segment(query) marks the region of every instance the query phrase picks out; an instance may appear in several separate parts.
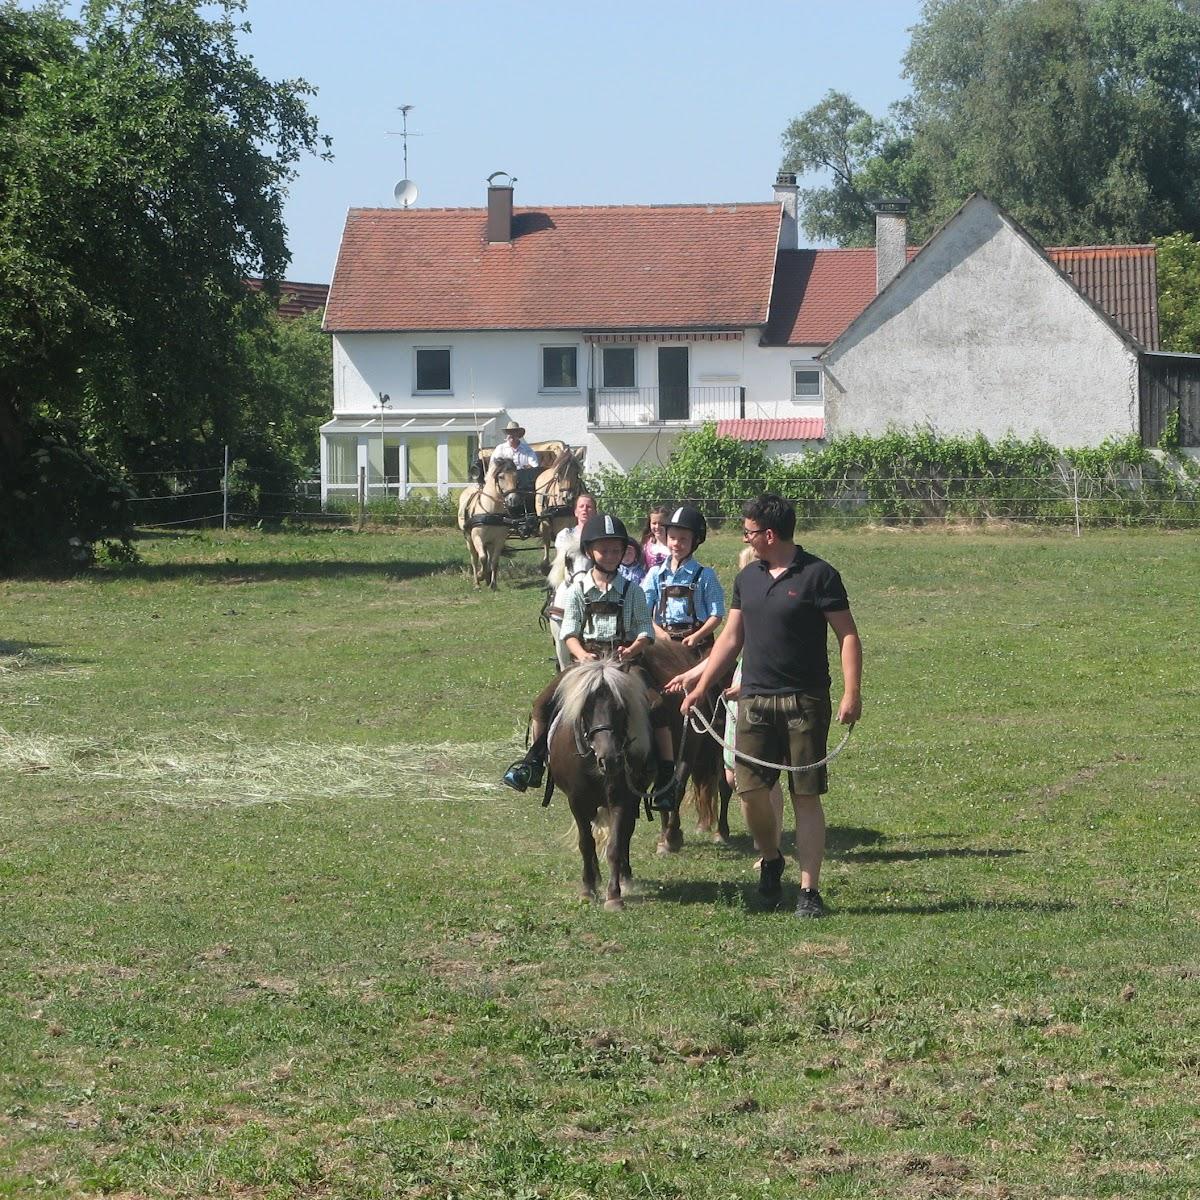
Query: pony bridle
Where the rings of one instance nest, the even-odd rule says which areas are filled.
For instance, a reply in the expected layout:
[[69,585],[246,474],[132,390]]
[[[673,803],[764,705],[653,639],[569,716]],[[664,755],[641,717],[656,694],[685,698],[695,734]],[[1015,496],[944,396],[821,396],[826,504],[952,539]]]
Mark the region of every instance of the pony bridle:
[[[581,759],[596,758],[602,772],[604,771],[603,763],[596,754],[593,744],[593,740],[598,734],[607,732],[613,735],[616,742],[616,731],[614,726],[610,724],[597,725],[584,730],[579,722],[575,723],[574,731],[577,750]],[[620,742],[619,752],[615,759],[618,766],[624,766],[626,758],[626,750],[628,743],[628,738]]]

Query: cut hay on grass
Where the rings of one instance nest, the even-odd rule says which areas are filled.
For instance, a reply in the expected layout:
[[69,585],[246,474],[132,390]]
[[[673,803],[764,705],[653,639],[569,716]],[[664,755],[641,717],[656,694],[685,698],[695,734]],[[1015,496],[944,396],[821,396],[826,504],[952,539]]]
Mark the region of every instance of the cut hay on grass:
[[496,787],[486,764],[502,756],[507,743],[463,745],[455,743],[401,744],[370,748],[350,745],[332,746],[300,741],[271,745],[255,745],[228,731],[215,731],[203,736],[152,736],[134,745],[111,744],[98,739],[11,734],[0,728],[0,776],[53,774],[119,785],[124,797],[150,804],[182,808],[235,807],[385,796],[399,798],[418,789],[422,799],[448,801],[476,799]]

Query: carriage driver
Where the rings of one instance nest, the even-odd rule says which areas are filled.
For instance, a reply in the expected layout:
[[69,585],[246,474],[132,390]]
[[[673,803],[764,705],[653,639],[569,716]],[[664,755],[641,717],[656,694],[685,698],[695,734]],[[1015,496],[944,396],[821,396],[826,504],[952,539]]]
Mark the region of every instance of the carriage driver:
[[[588,519],[580,536],[581,549],[593,562],[592,570],[577,577],[565,600],[561,631],[562,643],[576,663],[613,655],[639,674],[647,690],[657,755],[655,807],[668,811],[675,807],[678,789],[673,781],[675,753],[669,725],[669,715],[647,671],[634,665],[655,638],[644,594],[640,588],[618,574],[618,567],[631,541],[623,523],[616,517],[598,514]],[[548,751],[548,736],[554,713],[555,694],[560,677],[553,679],[534,701],[531,729],[532,743],[524,758],[511,765],[502,780],[508,786],[522,792],[541,783]]]
[[706,540],[707,526],[703,515],[696,507],[685,505],[675,509],[664,519],[663,526],[671,558],[651,571],[642,583],[652,615],[656,635],[678,641],[699,653],[706,655],[713,645],[715,632],[725,615],[724,593],[714,571],[696,561],[692,554]]

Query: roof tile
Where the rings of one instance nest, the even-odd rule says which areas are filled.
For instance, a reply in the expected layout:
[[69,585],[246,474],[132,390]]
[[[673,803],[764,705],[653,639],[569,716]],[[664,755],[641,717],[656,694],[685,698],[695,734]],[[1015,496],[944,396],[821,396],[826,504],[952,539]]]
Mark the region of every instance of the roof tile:
[[824,419],[819,417],[778,419],[730,419],[717,421],[717,436],[738,438],[742,440],[753,441],[818,440],[824,439]]
[[707,329],[765,325],[780,217],[779,205],[767,204],[577,207],[515,210],[513,242],[487,245],[485,209],[352,209],[348,216],[326,311],[325,328],[331,332],[486,329]]

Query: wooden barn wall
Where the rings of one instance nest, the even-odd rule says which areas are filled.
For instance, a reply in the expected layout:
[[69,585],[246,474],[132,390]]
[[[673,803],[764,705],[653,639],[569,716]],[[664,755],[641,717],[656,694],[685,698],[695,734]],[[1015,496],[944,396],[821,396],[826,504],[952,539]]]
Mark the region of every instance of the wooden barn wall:
[[1141,356],[1139,371],[1140,428],[1143,445],[1157,445],[1173,412],[1179,412],[1179,438],[1181,446],[1200,447],[1200,356],[1192,357],[1146,353]]

